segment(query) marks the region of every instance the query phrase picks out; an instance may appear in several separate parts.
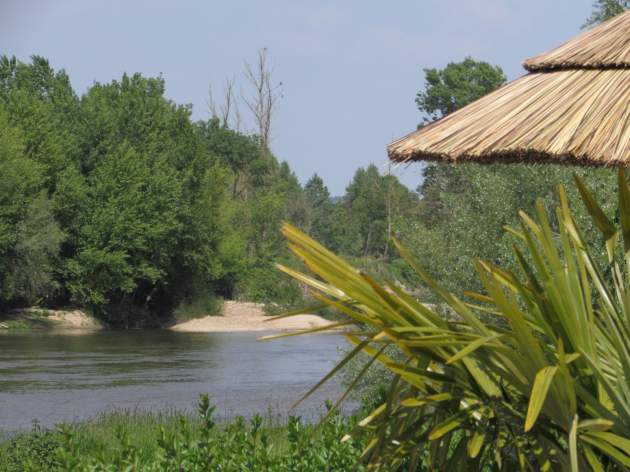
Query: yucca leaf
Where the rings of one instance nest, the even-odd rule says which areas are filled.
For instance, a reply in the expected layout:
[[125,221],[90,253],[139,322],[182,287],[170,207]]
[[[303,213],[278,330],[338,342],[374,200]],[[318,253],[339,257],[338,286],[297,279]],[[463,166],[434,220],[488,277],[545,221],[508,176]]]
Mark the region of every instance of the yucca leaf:
[[290,410],[294,409],[298,405],[307,398],[331,378],[345,366],[351,360],[363,350],[363,348],[371,341],[368,339],[361,342],[348,354],[330,371],[314,386],[290,407]]
[[409,398],[405,399],[400,402],[401,405],[407,407],[417,407],[425,405],[428,403],[446,401],[450,400],[454,397],[449,393],[439,393],[441,394],[430,395],[425,397],[417,398]]
[[573,419],[569,433],[569,452],[571,468],[571,472],[579,472],[578,458],[577,441],[578,418],[576,414]]
[[428,438],[430,441],[434,441],[440,438],[451,431],[459,427],[463,422],[467,416],[467,411],[462,411],[448,418],[434,427],[429,434]]
[[358,382],[364,377],[368,370],[379,357],[387,346],[383,346],[374,356],[371,356],[369,360],[354,378],[347,387],[343,394],[337,399],[334,405],[330,408],[325,416],[321,419],[319,423],[319,427],[326,423],[329,418],[337,411],[340,405],[341,405],[354,389]]
[[549,366],[540,370],[536,375],[530,396],[527,414],[524,428],[525,432],[529,431],[534,425],[546,400],[548,392],[554,377],[558,369],[558,366]]
[[303,314],[313,313],[322,309],[327,308],[328,304],[324,303],[318,303],[301,308],[293,310],[278,315],[265,317],[267,318],[263,322],[268,322],[286,318]]
[[496,333],[489,336],[477,339],[469,344],[463,349],[459,351],[454,355],[447,360],[446,364],[451,364],[456,362],[463,358],[477,349],[491,342],[504,336],[504,335],[500,333]]
[[621,451],[607,441],[596,438],[586,434],[579,436],[581,440],[590,444],[598,449],[616,461],[617,461],[625,467],[630,467],[630,456],[624,452]]
[[582,200],[591,216],[593,221],[604,237],[607,240],[616,235],[617,230],[612,221],[608,218],[595,199],[582,178],[578,175],[574,175],[574,180],[581,196]]
[[258,338],[258,340],[262,341],[278,339],[282,338],[302,335],[325,331],[333,330],[353,324],[353,321],[343,321],[341,322],[331,323],[326,325],[310,328],[302,330],[291,331],[283,333],[272,335],[263,336]]
[[627,262],[629,257],[630,247],[630,191],[624,170],[619,168],[618,175],[619,201],[619,217],[622,233],[624,245],[624,253]]
[[583,448],[585,455],[587,461],[594,472],[605,472],[605,469],[603,465],[599,460],[597,456],[591,447],[584,445]]
[[481,450],[484,442],[485,437],[485,433],[478,431],[476,431],[468,442],[467,448],[468,452],[468,456],[471,458],[476,458]]
[[616,447],[627,454],[630,459],[630,439],[619,436],[610,432],[602,431],[589,431],[589,436],[597,438],[607,442]]
[[466,307],[464,303],[452,294],[447,291],[434,281],[420,266],[417,262],[401,244],[394,237],[393,241],[395,246],[401,255],[405,260],[416,272],[427,285],[431,288],[433,292],[441,298],[473,328],[485,335],[490,334],[486,326],[474,316],[471,310]]
[[595,418],[597,419],[592,419],[580,421],[578,425],[578,430],[597,430],[604,431],[608,430],[612,428],[614,424],[612,421],[600,418]]

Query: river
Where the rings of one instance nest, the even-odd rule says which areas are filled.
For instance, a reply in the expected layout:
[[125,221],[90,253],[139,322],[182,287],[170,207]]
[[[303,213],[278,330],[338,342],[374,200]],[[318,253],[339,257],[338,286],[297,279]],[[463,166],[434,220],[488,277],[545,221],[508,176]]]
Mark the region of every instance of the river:
[[[29,428],[34,420],[47,427],[61,421],[83,420],[112,409],[141,410],[171,409],[193,410],[200,393],[208,393],[217,407],[217,416],[227,418],[237,415],[248,416],[255,412],[285,415],[289,406],[329,371],[340,357],[339,348],[345,345],[344,338],[337,334],[316,334],[261,342],[256,340],[262,333],[179,333],[161,330],[140,330],[136,331],[106,331],[83,334],[30,333],[8,333],[0,336],[0,430],[8,431]],[[325,386],[296,411],[304,418],[312,419],[318,415],[325,399],[337,397],[340,393],[339,383],[332,383]]]

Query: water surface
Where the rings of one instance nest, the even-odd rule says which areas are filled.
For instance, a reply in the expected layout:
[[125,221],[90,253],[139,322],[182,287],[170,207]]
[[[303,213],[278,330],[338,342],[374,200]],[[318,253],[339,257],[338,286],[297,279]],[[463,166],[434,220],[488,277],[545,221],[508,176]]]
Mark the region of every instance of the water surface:
[[[15,333],[0,335],[0,430],[12,430],[30,427],[34,419],[47,426],[62,421],[82,420],[111,409],[193,409],[200,393],[208,393],[220,416],[229,417],[237,414],[248,416],[255,412],[285,414],[290,404],[328,372],[339,358],[339,349],[345,342],[337,333],[294,337],[262,342],[256,340],[262,333],[181,333],[157,330],[138,330],[121,332],[107,331],[83,334]],[[340,392],[339,384],[333,383],[325,387],[298,409],[297,413],[307,419],[316,416],[325,398],[336,398]]]

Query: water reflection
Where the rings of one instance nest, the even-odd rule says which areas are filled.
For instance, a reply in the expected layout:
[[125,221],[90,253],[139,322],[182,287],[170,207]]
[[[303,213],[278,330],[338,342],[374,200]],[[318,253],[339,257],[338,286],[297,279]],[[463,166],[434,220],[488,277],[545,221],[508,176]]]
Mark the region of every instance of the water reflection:
[[[29,427],[34,418],[46,425],[61,421],[82,419],[109,409],[193,408],[200,393],[209,393],[216,404],[220,415],[249,414],[270,409],[278,413],[286,412],[289,405],[325,374],[339,357],[338,349],[344,342],[340,335],[325,334],[263,342],[255,341],[262,333],[179,333],[157,330],[151,331],[103,332],[74,335],[35,333],[0,335],[0,428],[7,430]],[[338,384],[331,384],[302,406],[298,413],[306,417],[314,417],[325,398],[335,398],[339,393]]]

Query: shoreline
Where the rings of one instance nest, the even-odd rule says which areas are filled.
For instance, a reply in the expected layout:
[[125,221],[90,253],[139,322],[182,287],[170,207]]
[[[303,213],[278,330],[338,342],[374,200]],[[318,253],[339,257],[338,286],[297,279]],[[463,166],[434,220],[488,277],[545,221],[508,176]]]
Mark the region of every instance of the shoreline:
[[[174,324],[159,328],[176,332],[204,333],[259,332],[279,332],[296,331],[317,328],[324,328],[335,323],[320,316],[312,314],[303,314],[271,321],[273,317],[264,313],[264,305],[259,303],[234,301],[224,301],[221,314],[203,316]],[[37,307],[32,307],[12,311],[3,315],[0,319],[0,333],[31,331],[36,331],[74,333],[92,332],[107,329],[104,324],[80,309],[55,310]],[[321,332],[339,331],[339,328],[333,328]]]
[[56,331],[85,332],[98,331],[104,329],[104,325],[96,319],[80,309],[71,309],[59,310],[37,307],[16,309],[2,315],[0,319],[0,332],[15,332],[36,330],[49,331]]
[[[271,316],[265,314],[262,304],[250,302],[225,301],[222,315],[210,315],[176,324],[166,329],[179,332],[234,332],[293,331],[324,327],[335,323],[320,316],[311,314],[298,315],[278,320],[270,321]],[[336,329],[331,327],[331,331]]]

